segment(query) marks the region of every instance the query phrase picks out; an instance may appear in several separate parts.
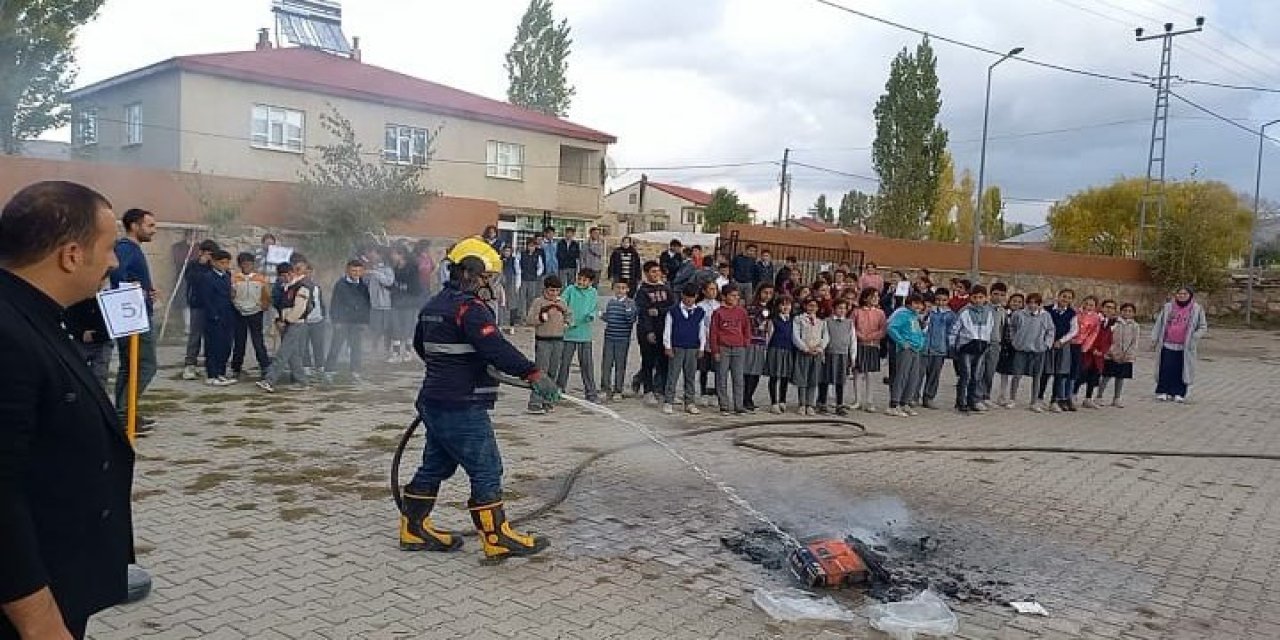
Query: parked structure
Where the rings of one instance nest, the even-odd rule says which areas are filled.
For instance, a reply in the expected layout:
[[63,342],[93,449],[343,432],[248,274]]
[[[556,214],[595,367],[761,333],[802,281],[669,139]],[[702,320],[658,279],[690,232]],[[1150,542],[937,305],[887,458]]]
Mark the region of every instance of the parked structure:
[[682,186],[650,181],[643,178],[638,181],[614,191],[605,196],[605,210],[616,217],[619,234],[648,232],[652,231],[701,232],[705,210],[712,200],[712,195],[704,191]]

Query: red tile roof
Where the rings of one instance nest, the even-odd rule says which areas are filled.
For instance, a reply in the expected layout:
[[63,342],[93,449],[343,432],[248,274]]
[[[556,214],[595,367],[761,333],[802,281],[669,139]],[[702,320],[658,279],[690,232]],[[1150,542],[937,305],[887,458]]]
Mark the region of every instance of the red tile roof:
[[114,84],[136,74],[160,72],[175,68],[187,71],[361,100],[377,102],[472,120],[476,120],[600,143],[610,144],[616,142],[615,136],[534,111],[372,65],[306,48],[289,47],[261,50],[176,57],[144,69],[77,90],[72,93],[84,95],[101,85]]
[[824,232],[835,227],[815,218],[810,216],[810,217],[793,218],[792,222],[796,225],[811,231]]
[[650,181],[646,184],[651,187],[701,206],[709,206],[713,198],[712,194],[699,190],[687,187]]

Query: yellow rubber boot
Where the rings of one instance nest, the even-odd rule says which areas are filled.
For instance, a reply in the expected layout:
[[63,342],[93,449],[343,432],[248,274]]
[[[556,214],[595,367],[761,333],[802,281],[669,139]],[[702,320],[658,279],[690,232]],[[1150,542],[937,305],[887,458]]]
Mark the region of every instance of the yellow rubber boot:
[[537,554],[549,546],[549,539],[521,533],[512,528],[505,515],[502,501],[481,505],[469,504],[470,512],[481,541],[486,560],[490,562],[498,562],[508,557],[525,557]]
[[399,538],[400,548],[407,551],[428,551],[445,552],[457,550],[462,546],[462,539],[453,533],[435,529],[429,516],[436,501],[436,497],[413,494],[406,488],[403,493],[404,511],[400,518]]

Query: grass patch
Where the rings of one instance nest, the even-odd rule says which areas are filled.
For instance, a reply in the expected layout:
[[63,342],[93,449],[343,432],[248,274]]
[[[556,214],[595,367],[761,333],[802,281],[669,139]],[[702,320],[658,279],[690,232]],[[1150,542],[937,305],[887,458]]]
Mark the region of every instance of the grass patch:
[[240,503],[232,507],[233,510],[242,511],[252,511],[257,510],[257,503]]
[[246,416],[237,419],[234,424],[235,426],[250,429],[266,430],[272,428],[274,421],[268,418],[252,416]]
[[157,495],[161,495],[166,493],[166,491],[159,489],[137,489],[139,490],[134,490],[132,496],[134,501],[142,500]]
[[231,530],[227,532],[226,538],[231,539],[245,539],[251,537],[252,535],[251,531],[241,530]]
[[152,416],[170,414],[178,412],[182,408],[178,401],[174,400],[156,400],[148,399],[139,402],[139,410],[142,414]]
[[298,500],[299,496],[296,490],[292,489],[283,489],[276,492],[276,498],[279,502],[288,503],[292,503]]
[[191,483],[184,488],[185,493],[189,495],[198,493],[215,488],[227,481],[233,479],[233,475],[219,472],[208,472],[200,475]]
[[201,408],[200,413],[204,415],[214,415],[223,413],[226,410],[222,407],[216,406],[207,406]]
[[264,460],[285,463],[290,463],[297,460],[297,456],[287,451],[278,449],[254,455],[250,459],[257,460]]
[[320,408],[320,413],[330,413],[348,411],[353,409],[354,407],[345,404],[331,403]]
[[371,434],[361,439],[358,447],[362,449],[383,450],[392,449],[398,445],[399,439],[395,437],[376,434]]
[[319,417],[312,417],[297,422],[287,423],[288,426],[299,427],[317,427],[323,425],[323,418]]
[[211,393],[200,395],[189,398],[187,402],[194,404],[211,405],[240,401],[244,399],[242,395],[226,393]]
[[313,507],[293,507],[280,509],[280,518],[286,522],[294,522],[310,516],[320,514],[319,510]]
[[382,423],[373,427],[373,431],[390,431],[399,432],[404,431],[407,425],[405,425],[394,423]]
[[210,460],[203,458],[186,458],[184,459],[179,459],[171,461],[171,464],[182,466],[202,465],[210,463]]
[[237,435],[226,435],[218,438],[216,444],[212,445],[214,449],[222,450],[243,448],[249,446],[259,446],[272,444],[272,441],[266,440],[252,439]]

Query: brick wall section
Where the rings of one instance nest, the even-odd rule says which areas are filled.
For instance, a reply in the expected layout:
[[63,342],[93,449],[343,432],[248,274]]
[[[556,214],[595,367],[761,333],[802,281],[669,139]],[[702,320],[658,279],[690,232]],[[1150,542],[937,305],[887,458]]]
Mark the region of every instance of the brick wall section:
[[[16,191],[31,183],[44,180],[67,180],[87,185],[103,193],[120,213],[129,208],[142,208],[155,212],[162,223],[199,225],[204,213],[191,192],[199,189],[235,200],[246,199],[239,224],[276,229],[306,228],[298,221],[294,183],[262,181],[76,161],[58,161],[6,156],[0,156],[0,197],[6,201]],[[394,223],[389,230],[391,234],[423,238],[452,239],[481,232],[486,225],[498,223],[498,205],[495,201],[439,196],[431,200],[425,208],[406,221]]]
[[[862,250],[867,260],[885,267],[912,269],[923,267],[936,271],[968,272],[972,247],[963,244],[893,239],[861,234],[820,233],[731,223],[722,227],[721,236],[727,238],[736,230],[740,239],[763,245],[774,244]],[[1098,280],[1143,284],[1151,283],[1150,272],[1144,263],[1134,259],[1069,254],[1040,249],[1013,248],[985,245],[980,251],[980,266],[983,273],[1007,275],[1015,274],[1057,276],[1073,279]],[[782,257],[774,250],[775,259]]]

